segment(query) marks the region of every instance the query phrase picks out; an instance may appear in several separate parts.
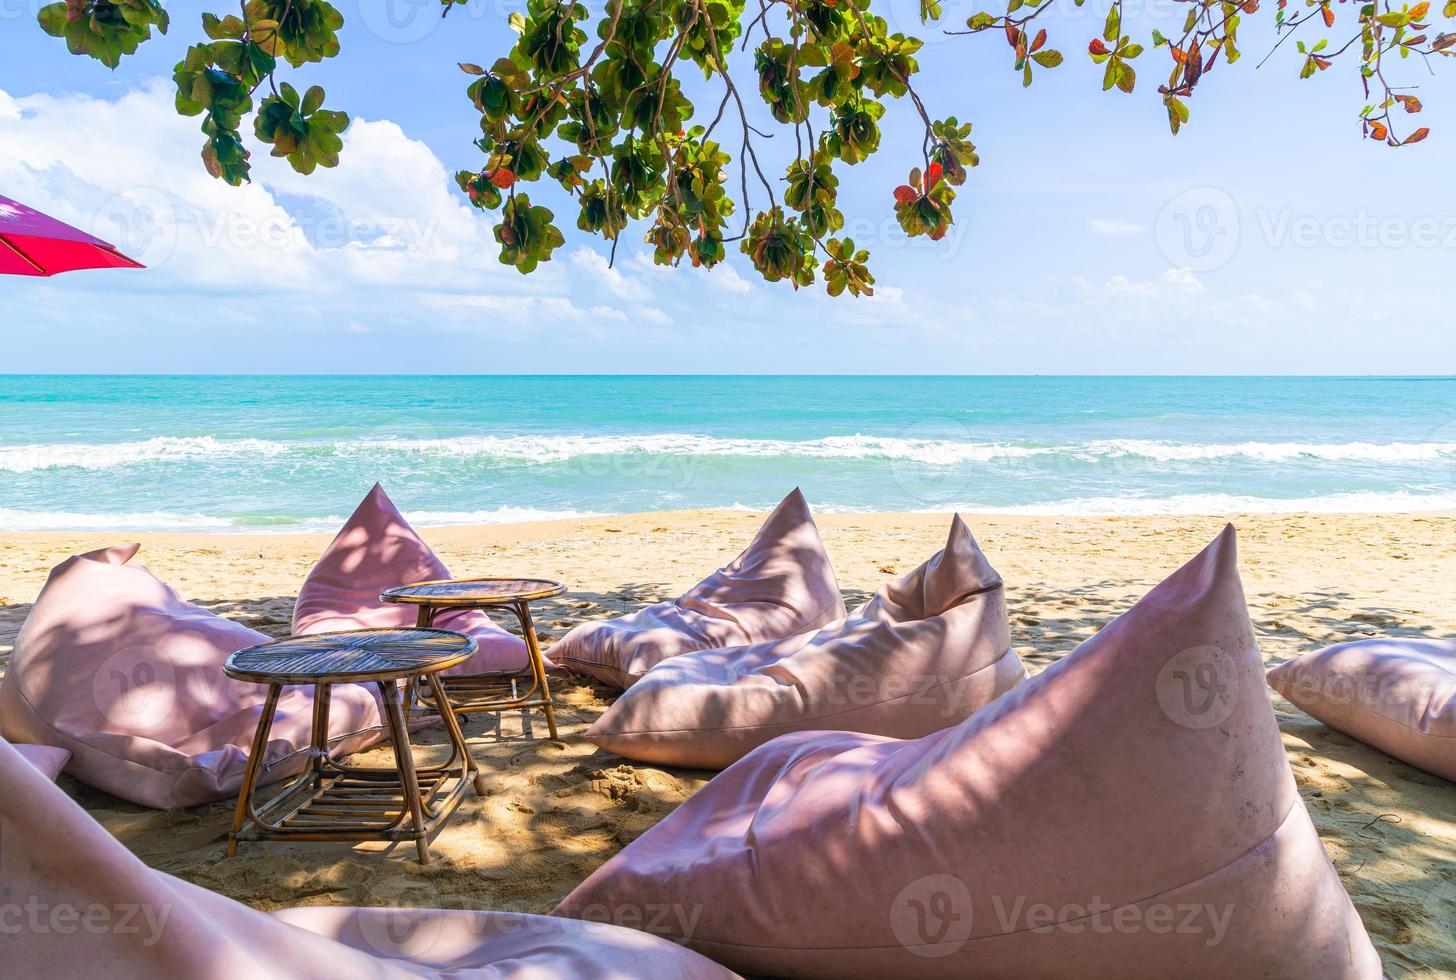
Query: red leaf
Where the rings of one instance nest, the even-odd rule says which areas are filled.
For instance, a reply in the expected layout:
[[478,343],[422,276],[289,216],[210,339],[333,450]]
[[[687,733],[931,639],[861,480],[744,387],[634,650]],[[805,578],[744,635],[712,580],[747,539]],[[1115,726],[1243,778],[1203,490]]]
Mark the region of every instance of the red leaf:
[[1335,16],[1333,11],[1330,6],[1326,4],[1321,8],[1322,12],[1322,16],[1326,27],[1333,27],[1335,20]]
[[1185,55],[1183,51],[1180,47],[1174,45],[1170,47],[1170,53],[1174,61],[1182,65],[1185,61]]
[[943,168],[941,164],[937,162],[932,162],[927,169],[925,182],[927,191],[934,188],[941,179],[943,174]]
[[1005,32],[1009,46],[1016,47],[1018,43],[1021,32],[1019,28],[1009,23],[1005,27]]
[[1429,135],[1430,129],[1423,126],[1414,132],[1403,142],[1407,144],[1423,141]]
[[1385,140],[1388,134],[1388,129],[1383,123],[1375,122],[1371,124],[1370,138],[1379,141]]
[[498,188],[505,189],[511,187],[515,181],[515,176],[513,172],[507,168],[503,167],[499,167],[489,175],[489,179],[492,184]]
[[1031,46],[1030,50],[1034,52],[1038,51],[1045,43],[1047,39],[1047,31],[1043,28],[1037,34]]
[[894,196],[896,200],[902,203],[909,203],[913,202],[919,198],[919,192],[908,185],[900,185],[894,189]]
[[1088,49],[1090,54],[1097,56],[1108,54],[1108,50],[1103,42],[1101,38],[1093,38],[1089,44]]

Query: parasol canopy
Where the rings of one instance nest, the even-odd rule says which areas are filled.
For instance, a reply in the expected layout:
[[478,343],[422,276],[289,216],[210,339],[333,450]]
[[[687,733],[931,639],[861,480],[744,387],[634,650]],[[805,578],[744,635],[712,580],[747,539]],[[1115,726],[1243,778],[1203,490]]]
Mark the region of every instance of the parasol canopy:
[[126,256],[108,243],[0,194],[0,274],[50,276],[63,272],[95,268],[144,268],[142,264]]

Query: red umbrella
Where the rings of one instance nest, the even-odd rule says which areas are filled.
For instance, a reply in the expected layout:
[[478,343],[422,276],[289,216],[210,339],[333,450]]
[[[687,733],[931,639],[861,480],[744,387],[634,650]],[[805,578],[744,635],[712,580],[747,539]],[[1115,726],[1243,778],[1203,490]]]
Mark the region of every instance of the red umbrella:
[[96,268],[143,268],[142,264],[124,255],[110,244],[6,197],[0,195],[0,274],[47,276],[74,270]]

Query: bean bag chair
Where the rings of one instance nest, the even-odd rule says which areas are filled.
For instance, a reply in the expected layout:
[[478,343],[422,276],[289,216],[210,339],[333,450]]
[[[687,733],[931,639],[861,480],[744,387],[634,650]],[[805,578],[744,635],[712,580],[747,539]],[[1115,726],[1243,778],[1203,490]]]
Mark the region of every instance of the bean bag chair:
[[0,933],[0,962],[8,976],[215,980],[261,977],[355,980],[422,977],[601,980],[646,976],[683,980],[731,980],[734,974],[679,946],[623,927],[521,914],[413,909],[310,907],[265,914],[144,865],[68,797],[27,765],[8,743],[0,739],[0,836],[6,894],[18,902]]
[[52,746],[40,745],[16,744],[14,747],[22,757],[53,782],[59,777],[71,755],[69,751]]
[[[448,569],[402,516],[380,485],[375,484],[335,537],[306,578],[297,597],[293,619],[293,634],[302,635],[365,628],[397,628],[417,625],[417,606],[380,602],[379,593],[396,586],[452,577]],[[524,640],[492,622],[485,612],[474,610],[457,610],[437,616],[432,625],[469,634],[477,640],[478,652],[465,662],[443,671],[441,676],[501,672],[519,673],[529,669],[529,660]]]
[[796,488],[771,513],[750,544],[737,558],[673,601],[656,604],[617,619],[585,623],[575,628],[552,647],[552,657],[563,666],[618,688],[628,688],[650,669],[668,658],[699,650],[760,643],[814,630],[845,616],[845,608],[833,570],[804,495]]
[[854,733],[796,732],[766,744],[722,773],[583,882],[554,913],[593,920],[645,905],[699,909],[691,930],[660,920],[653,928],[743,973],[790,977],[1040,978],[1378,980],[1382,966],[1297,793],[1272,710],[1237,571],[1233,529],[1229,528],[1205,551],[1074,651],[956,727],[910,742]]
[[[0,693],[0,734],[9,739],[52,746],[72,753],[64,770],[83,782],[129,801],[158,808],[185,807],[237,794],[267,688],[231,680],[222,671],[227,656],[239,649],[269,640],[267,636],[187,602],[142,566],[127,564],[139,548],[134,545],[75,556],[55,566],[20,631]],[[306,764],[311,728],[312,688],[287,688],[280,699],[260,781],[271,783],[301,770]],[[330,721],[331,746],[341,755],[358,750],[382,737],[381,718],[373,693],[358,684],[334,688]]]
[[779,641],[683,654],[661,663],[620,696],[586,734],[595,744],[625,757],[655,764],[722,769],[763,743],[791,731],[832,729],[915,739],[960,722],[1026,678],[1025,668],[1011,647],[1003,585],[959,515],[953,521],[945,548],[914,571],[880,588],[870,600],[846,618],[816,631]]
[[1412,638],[1360,641],[1338,645],[1293,659],[1268,671],[1268,685],[1296,706],[1327,725],[1426,771],[1456,782],[1456,641]]

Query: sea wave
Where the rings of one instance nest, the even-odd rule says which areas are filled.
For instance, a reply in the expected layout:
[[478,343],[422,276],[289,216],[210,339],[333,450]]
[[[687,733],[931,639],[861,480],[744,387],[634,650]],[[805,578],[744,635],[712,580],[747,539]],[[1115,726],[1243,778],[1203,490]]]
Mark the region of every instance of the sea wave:
[[[344,516],[312,517],[227,517],[157,511],[145,512],[84,513],[67,511],[31,511],[0,507],[0,531],[101,531],[245,533],[253,534],[294,533],[334,533],[345,522]],[[409,511],[403,516],[417,527],[524,523],[600,516],[591,511],[555,510],[503,506],[495,509],[463,511]]]
[[1093,497],[1069,498],[1025,505],[990,506],[971,503],[950,508],[933,508],[930,512],[954,510],[964,513],[984,514],[1070,516],[1123,516],[1330,513],[1409,513],[1456,511],[1456,493],[1424,494],[1396,491],[1392,492],[1354,492],[1293,498],[1273,498],[1228,494],[1186,494],[1155,498],[1119,497]]
[[32,444],[0,447],[0,472],[26,473],[38,470],[65,468],[100,470],[151,462],[201,460],[231,457],[281,456],[298,444],[258,439],[224,440],[209,435],[197,437],[157,437],[140,441],[92,444],[74,443]]
[[[958,511],[964,514],[1048,516],[1174,516],[1247,514],[1456,512],[1456,493],[1420,494],[1399,491],[1348,493],[1292,498],[1269,498],[1229,494],[1185,494],[1157,498],[1119,497],[1077,497],[1020,505],[993,505],[974,501],[925,509],[926,514]],[[84,513],[61,511],[28,511],[0,507],[0,531],[67,531],[188,532],[265,534],[288,533],[333,533],[343,522],[343,517],[258,519],[161,512]],[[519,523],[610,516],[594,511],[546,510],[503,506],[495,509],[462,511],[410,511],[404,515],[413,525],[423,527]],[[822,513],[873,513],[877,508],[837,505],[826,502],[815,506]],[[772,507],[772,501],[755,505],[736,503],[724,509],[761,512]]]
[[223,518],[200,514],[183,514],[164,512],[87,513],[63,511],[29,511],[0,507],[0,529],[8,531],[91,531],[96,530],[167,531],[198,531],[213,532],[237,529],[236,522]]
[[1091,456],[1136,456],[1159,461],[1190,461],[1239,457],[1272,462],[1290,461],[1303,458],[1330,461],[1399,462],[1425,462],[1456,455],[1456,443],[1381,443],[1359,442],[1336,443],[1252,442],[1221,444],[1192,444],[1146,440],[1100,440],[1085,444],[1085,452]]
[[1052,456],[1091,464],[1144,460],[1170,463],[1241,459],[1270,463],[1303,461],[1417,464],[1456,459],[1456,442],[1338,443],[1278,442],[1200,443],[1133,439],[1111,439],[1059,444],[912,438],[858,434],[805,440],[741,439],[678,433],[640,435],[540,435],[359,439],[318,442],[256,439],[222,439],[214,436],[164,437],[121,443],[46,443],[0,447],[0,471],[19,474],[55,469],[101,470],[152,463],[245,460],[293,457],[383,460],[425,457],[524,466],[568,463],[575,459],[628,456],[879,460],[943,467]]
[[452,511],[408,511],[404,516],[414,526],[441,526],[522,523],[573,519],[600,516],[605,516],[593,511],[561,510],[544,510],[529,508],[503,506],[492,510]]

